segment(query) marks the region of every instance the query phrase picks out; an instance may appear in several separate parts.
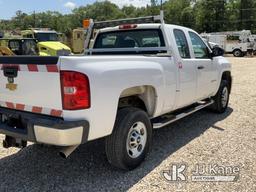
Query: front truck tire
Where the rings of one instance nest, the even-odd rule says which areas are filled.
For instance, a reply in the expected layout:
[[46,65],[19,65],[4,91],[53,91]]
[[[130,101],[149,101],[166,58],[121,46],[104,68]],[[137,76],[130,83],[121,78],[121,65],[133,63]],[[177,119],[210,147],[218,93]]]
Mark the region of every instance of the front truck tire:
[[115,124],[114,129],[111,135],[106,138],[105,147],[106,153],[109,163],[115,167],[125,170],[131,170],[137,167],[143,162],[150,150],[152,141],[152,125],[148,116],[146,112],[145,112],[140,109],[132,107],[129,107],[118,110]]
[[230,91],[230,86],[227,80],[222,80],[218,91],[217,94],[213,97],[214,103],[211,107],[212,110],[217,113],[224,113],[227,109],[229,101]]

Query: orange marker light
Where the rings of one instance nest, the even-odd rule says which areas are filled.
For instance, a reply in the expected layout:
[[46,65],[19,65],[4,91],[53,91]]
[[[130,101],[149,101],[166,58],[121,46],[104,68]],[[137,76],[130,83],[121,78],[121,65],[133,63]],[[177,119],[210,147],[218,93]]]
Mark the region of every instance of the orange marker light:
[[83,26],[85,29],[89,28],[90,24],[90,19],[86,19],[84,20],[83,21]]

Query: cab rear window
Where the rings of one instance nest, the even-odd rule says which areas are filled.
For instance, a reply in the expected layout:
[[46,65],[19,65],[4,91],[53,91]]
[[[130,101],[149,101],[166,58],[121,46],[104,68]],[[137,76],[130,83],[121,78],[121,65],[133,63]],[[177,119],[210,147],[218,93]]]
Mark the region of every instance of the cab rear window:
[[144,48],[148,47],[152,48],[156,47],[165,47],[164,39],[162,33],[160,29],[144,29],[142,30],[131,30],[117,31],[104,33],[100,33],[97,38],[95,43],[94,46],[95,49],[100,49],[100,48],[104,49],[109,48]]

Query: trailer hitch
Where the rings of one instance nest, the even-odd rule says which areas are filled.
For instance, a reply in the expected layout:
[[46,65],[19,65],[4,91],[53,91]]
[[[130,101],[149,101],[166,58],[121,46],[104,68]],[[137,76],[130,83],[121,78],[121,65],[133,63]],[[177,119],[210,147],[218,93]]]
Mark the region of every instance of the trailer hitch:
[[7,79],[8,83],[6,85],[6,89],[9,89],[11,91],[15,91],[17,88],[17,84],[14,84],[14,77],[15,79],[18,75],[18,67],[16,66],[11,66],[9,67],[10,66],[6,67],[3,68],[4,76],[8,78]]
[[6,148],[14,147],[21,148],[25,148],[27,145],[27,141],[22,140],[18,138],[15,138],[10,136],[6,136],[4,140],[3,141],[3,147]]
[[18,67],[16,66],[9,66],[11,67],[7,66],[9,67],[3,67],[4,76],[8,78],[16,78],[18,75]]

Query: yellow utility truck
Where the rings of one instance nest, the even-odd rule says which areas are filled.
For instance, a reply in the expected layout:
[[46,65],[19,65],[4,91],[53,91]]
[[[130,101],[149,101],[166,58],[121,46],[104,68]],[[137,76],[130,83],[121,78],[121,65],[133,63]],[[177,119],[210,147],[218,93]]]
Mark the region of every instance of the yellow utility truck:
[[38,55],[38,51],[37,44],[36,40],[31,38],[0,38],[0,54],[3,55]]
[[71,49],[67,46],[59,41],[58,37],[58,33],[55,31],[50,29],[32,28],[32,29],[21,31],[21,34],[23,38],[32,38],[36,39],[38,43],[37,44],[40,56],[66,56],[71,54]]

